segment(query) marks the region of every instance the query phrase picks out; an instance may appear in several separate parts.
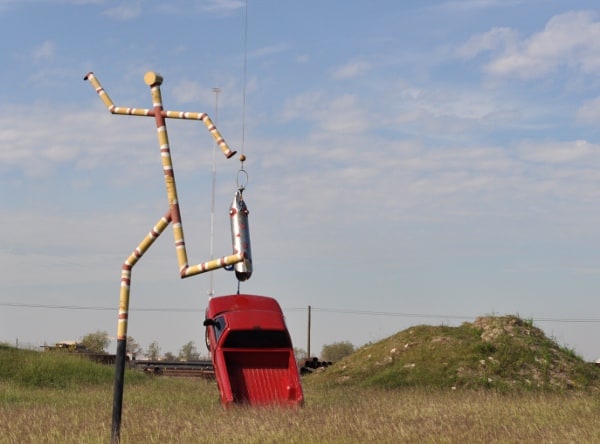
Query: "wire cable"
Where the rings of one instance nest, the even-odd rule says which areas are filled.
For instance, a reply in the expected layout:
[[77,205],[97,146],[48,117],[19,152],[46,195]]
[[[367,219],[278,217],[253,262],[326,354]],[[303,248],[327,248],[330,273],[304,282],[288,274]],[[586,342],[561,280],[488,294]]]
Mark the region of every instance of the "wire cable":
[[[313,313],[318,312],[336,314],[370,316],[382,316],[395,317],[418,318],[446,319],[465,320],[474,319],[481,316],[465,315],[416,313],[396,312],[362,310],[342,309],[318,307],[310,306]],[[114,311],[115,307],[90,306],[45,304],[0,302],[0,306],[6,307],[75,310],[104,311]],[[204,312],[203,308],[169,307],[134,307],[129,311],[144,312]],[[578,323],[600,323],[600,318],[564,318],[542,317],[534,317],[531,320],[535,322]],[[303,312],[308,309],[305,307],[284,307],[283,312]]]
[[248,24],[248,1],[246,0],[245,3],[244,31],[244,44],[243,67],[243,77],[242,112],[242,125],[241,144],[241,148],[240,150],[242,157],[245,153],[245,136],[246,114],[246,106],[247,84],[247,46]]

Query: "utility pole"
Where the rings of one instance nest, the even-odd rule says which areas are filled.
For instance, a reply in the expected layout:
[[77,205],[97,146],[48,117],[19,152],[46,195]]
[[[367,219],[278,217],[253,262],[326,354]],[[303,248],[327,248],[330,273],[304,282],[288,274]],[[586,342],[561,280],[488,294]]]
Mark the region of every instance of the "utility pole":
[[311,305],[308,305],[308,318],[307,339],[307,359],[310,359],[311,355]]

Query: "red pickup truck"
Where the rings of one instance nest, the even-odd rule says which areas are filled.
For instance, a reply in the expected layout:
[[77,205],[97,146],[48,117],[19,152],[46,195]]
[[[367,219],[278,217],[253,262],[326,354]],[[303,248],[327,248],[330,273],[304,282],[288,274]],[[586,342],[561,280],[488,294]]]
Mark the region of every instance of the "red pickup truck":
[[222,404],[226,406],[236,403],[255,405],[277,404],[282,405],[302,405],[304,400],[300,378],[294,355],[291,339],[285,323],[283,313],[277,301],[269,297],[243,294],[214,297],[209,300],[204,323],[206,330],[206,342],[210,352],[220,393]]

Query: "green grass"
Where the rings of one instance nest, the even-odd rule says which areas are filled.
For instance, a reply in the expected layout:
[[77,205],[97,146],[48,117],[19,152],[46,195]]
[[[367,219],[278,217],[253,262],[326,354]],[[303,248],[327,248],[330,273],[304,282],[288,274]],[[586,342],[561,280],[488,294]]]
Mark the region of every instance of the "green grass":
[[514,316],[478,318],[475,323],[465,323],[458,327],[440,326],[415,326],[376,343],[365,346],[324,372],[315,375],[315,380],[324,385],[336,385],[395,388],[408,387],[423,387],[449,389],[466,388],[491,388],[498,391],[527,391],[600,390],[600,368],[585,362],[571,350],[561,346],[547,337],[529,321],[524,321]]
[[[380,443],[415,442],[436,443],[567,442],[590,443],[600,442],[600,429],[593,426],[600,414],[600,400],[597,395],[581,392],[554,393],[534,392],[504,394],[488,390],[450,390],[415,388],[392,389],[332,387],[315,386],[308,377],[304,381],[306,405],[300,409],[258,408],[241,407],[224,410],[218,402],[218,392],[214,382],[195,379],[149,378],[144,383],[126,385],[121,436],[123,443],[282,443],[354,443],[375,442]],[[0,381],[0,443],[47,443],[52,444],[75,443],[106,443],[110,440],[112,387],[108,385],[92,385],[66,389],[13,386]]]
[[[64,352],[39,352],[31,350],[21,350],[0,344],[0,382],[6,382],[20,385],[26,387],[37,387],[44,388],[48,387],[63,388],[109,384],[114,378],[114,370],[110,367],[96,364],[84,358]],[[134,372],[127,372],[126,377],[131,383],[143,380],[144,375]]]
[[[323,371],[303,378],[306,407],[295,409],[236,407],[225,410],[220,404],[218,390],[214,381],[147,376],[130,370],[126,374],[121,435],[122,443],[303,443],[307,442],[330,443],[477,443],[600,442],[600,428],[595,426],[600,413],[599,369],[585,363],[577,356],[548,339],[530,323],[514,317],[486,319],[457,327],[417,326],[374,344],[369,345]],[[0,444],[59,443],[105,443],[110,441],[114,368],[61,354],[20,350],[0,345]]]

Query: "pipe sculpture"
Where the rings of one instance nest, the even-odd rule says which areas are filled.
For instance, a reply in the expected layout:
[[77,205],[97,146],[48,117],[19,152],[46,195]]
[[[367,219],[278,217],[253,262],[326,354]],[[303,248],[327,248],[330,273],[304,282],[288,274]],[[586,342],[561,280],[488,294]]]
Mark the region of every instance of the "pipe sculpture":
[[[121,422],[128,319],[131,273],[133,267],[165,229],[172,223],[180,277],[184,278],[250,260],[245,257],[246,249],[239,249],[231,255],[190,266],[188,262],[180,211],[166,125],[166,118],[199,120],[203,122],[226,157],[231,158],[236,152],[231,150],[218,130],[206,113],[184,112],[163,110],[160,86],[164,78],[155,72],[147,72],[144,77],[145,83],[150,87],[153,109],[128,108],[115,106],[111,99],[93,73],[89,72],[85,77],[95,89],[100,98],[112,114],[155,117],[157,132],[169,205],[169,209],[128,257],[122,265],[119,309],[118,316],[117,344],[111,439],[112,444],[120,443],[120,428]],[[247,250],[249,255],[249,245]]]

